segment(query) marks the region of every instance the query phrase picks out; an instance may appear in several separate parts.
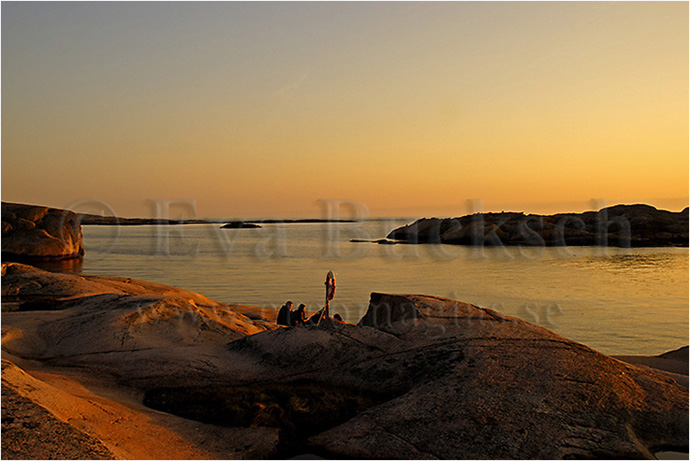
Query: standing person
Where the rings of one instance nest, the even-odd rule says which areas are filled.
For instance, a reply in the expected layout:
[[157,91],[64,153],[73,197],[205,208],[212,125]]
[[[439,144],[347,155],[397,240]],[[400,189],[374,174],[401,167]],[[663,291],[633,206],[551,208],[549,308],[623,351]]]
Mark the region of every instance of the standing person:
[[329,317],[329,308],[330,302],[334,297],[336,286],[334,275],[332,271],[329,271],[327,275],[325,283],[326,289],[326,301],[325,305],[326,313],[326,317]]
[[279,325],[289,326],[290,322],[293,304],[290,300],[286,304],[281,307],[278,314],[276,323]]
[[290,317],[290,325],[293,326],[303,325],[307,322],[305,308],[307,307],[303,304],[300,304],[297,310],[293,312],[291,312]]
[[328,271],[325,283],[326,289],[326,299],[324,308],[320,312],[319,318],[316,323],[320,324],[322,320],[329,317],[329,310],[330,302],[334,297],[336,285],[334,276],[332,271]]

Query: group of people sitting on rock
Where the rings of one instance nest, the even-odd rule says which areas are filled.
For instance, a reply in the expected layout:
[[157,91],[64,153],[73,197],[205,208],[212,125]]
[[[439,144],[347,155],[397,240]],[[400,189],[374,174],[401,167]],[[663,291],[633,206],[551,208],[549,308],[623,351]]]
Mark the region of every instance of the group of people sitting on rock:
[[289,301],[281,307],[278,314],[277,321],[277,325],[292,326],[302,325],[307,322],[305,308],[307,307],[303,304],[300,305],[296,311],[293,311],[293,305],[292,301]]
[[[279,325],[288,326],[311,325],[317,325],[326,318],[322,313],[323,309],[308,318],[307,318],[305,310],[306,308],[305,304],[300,304],[297,310],[293,310],[293,305],[292,301],[287,301],[279,310],[276,323]],[[345,323],[339,314],[335,314],[332,319],[333,320],[339,323]]]

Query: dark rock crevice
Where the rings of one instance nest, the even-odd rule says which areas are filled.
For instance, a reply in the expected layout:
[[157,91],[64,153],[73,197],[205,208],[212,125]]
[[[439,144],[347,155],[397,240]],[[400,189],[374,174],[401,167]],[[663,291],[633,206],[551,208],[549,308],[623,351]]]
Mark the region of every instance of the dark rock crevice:
[[238,427],[267,427],[279,429],[278,458],[291,456],[305,450],[307,438],[351,419],[363,410],[392,399],[398,396],[329,385],[317,382],[300,381],[298,382],[243,385],[205,386],[152,389],[145,392],[143,403],[148,407],[200,422],[221,426]]

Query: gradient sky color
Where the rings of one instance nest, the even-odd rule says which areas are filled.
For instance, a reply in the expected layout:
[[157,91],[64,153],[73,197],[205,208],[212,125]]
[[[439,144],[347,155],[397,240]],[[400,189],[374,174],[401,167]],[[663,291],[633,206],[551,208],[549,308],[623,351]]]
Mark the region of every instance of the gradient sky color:
[[64,207],[87,198],[105,202],[120,216],[151,216],[150,199],[195,200],[198,217],[297,217],[322,215],[318,199],[358,200],[367,206],[371,216],[456,216],[468,213],[468,199],[482,199],[487,210],[551,212],[591,210],[591,199],[604,199],[608,204],[643,202],[676,211],[688,204],[688,2],[333,3],[102,3],[2,2],[2,200]]

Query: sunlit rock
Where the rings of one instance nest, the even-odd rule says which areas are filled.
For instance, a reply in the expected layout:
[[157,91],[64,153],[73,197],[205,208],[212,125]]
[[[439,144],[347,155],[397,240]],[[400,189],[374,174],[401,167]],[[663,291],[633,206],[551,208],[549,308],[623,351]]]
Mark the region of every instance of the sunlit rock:
[[81,227],[78,216],[70,211],[51,208],[2,202],[2,256],[4,261],[11,260],[29,261],[70,259],[83,257],[84,251]]
[[265,327],[223,305],[196,293],[164,285],[126,278],[75,275],[49,272],[18,263],[3,264],[2,288],[3,306],[3,333],[12,328],[21,331],[12,341],[3,341],[3,350],[12,354],[63,364],[89,367],[96,373],[106,373],[127,380],[149,380],[156,383],[168,376],[175,378],[216,373],[222,359],[213,351],[214,347],[222,348],[228,341],[262,331]]
[[324,325],[267,330],[265,319],[257,322],[201,295],[171,287],[129,279],[51,273],[16,263],[3,265],[3,354],[83,371],[138,392],[146,405],[169,414],[228,429],[250,441],[273,433],[275,437],[259,452],[233,445],[233,456],[284,457],[305,452],[338,458],[389,458],[500,459],[649,457],[663,449],[688,450],[688,390],[655,370],[627,364],[519,319],[457,301],[422,295],[372,294],[369,309],[358,325],[330,323]]

